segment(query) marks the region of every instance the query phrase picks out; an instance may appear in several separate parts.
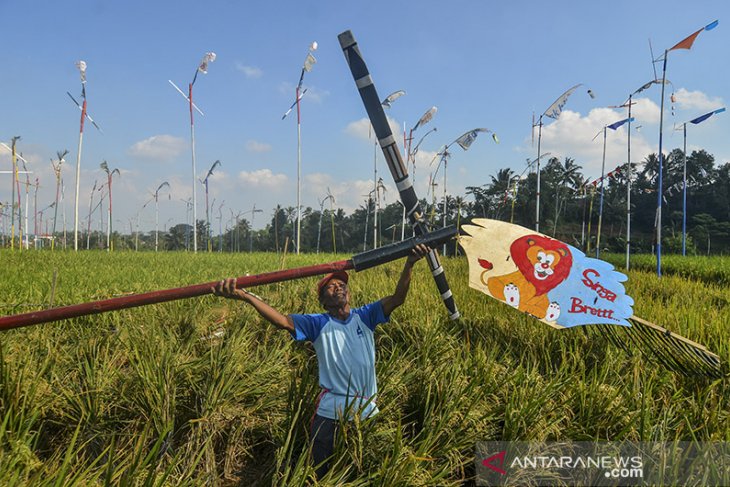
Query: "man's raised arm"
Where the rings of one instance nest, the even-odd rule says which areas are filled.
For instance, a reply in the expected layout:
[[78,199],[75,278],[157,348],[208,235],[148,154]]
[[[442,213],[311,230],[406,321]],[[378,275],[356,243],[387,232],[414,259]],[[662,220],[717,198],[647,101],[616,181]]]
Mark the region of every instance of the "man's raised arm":
[[292,333],[295,329],[291,317],[283,314],[263,301],[257,296],[243,289],[235,289],[236,278],[228,278],[217,284],[213,289],[213,293],[218,296],[245,301],[249,304],[265,319],[278,328],[284,329]]
[[414,249],[411,255],[407,257],[404,267],[393,294],[382,299],[381,302],[385,316],[389,316],[395,309],[404,303],[409,290],[412,274],[413,264],[429,253],[429,247],[423,244],[419,244]]

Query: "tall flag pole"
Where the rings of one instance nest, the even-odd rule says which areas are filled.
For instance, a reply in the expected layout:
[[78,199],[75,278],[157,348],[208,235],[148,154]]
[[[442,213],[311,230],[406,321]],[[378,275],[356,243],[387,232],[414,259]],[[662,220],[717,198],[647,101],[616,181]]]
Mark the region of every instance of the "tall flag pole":
[[[532,128],[534,134],[534,127],[538,126],[538,144],[537,165],[536,169],[537,173],[536,190],[536,207],[535,230],[539,232],[540,218],[540,192],[541,186],[540,169],[541,135],[543,123],[543,117],[546,116],[550,118],[557,119],[571,94],[583,84],[577,84],[566,91],[551,105],[548,108],[539,118],[537,124],[534,123],[534,114]],[[587,90],[592,99],[594,96],[592,91]]]
[[[15,213],[14,209],[15,201],[15,191],[18,180],[18,170],[16,152],[16,144],[20,137],[21,136],[14,136],[11,141],[12,167],[12,172],[13,172],[11,180],[12,191],[11,208],[11,249],[14,249],[15,227]],[[20,225],[20,217],[19,215],[18,220]],[[19,205],[17,209],[21,209]],[[22,245],[20,245],[20,246],[22,250]]]
[[78,212],[79,200],[80,178],[80,168],[85,117],[87,109],[87,103],[85,87],[86,85],[86,65],[85,61],[81,60],[76,63],[76,65],[80,72],[82,87],[81,95],[82,99],[82,107],[80,121],[80,126],[77,153],[74,208],[74,250],[78,252]]
[[[406,126],[405,121],[403,130],[404,138],[404,152],[406,160],[405,162],[406,167],[410,161],[412,165],[411,181],[415,186],[416,155],[420,144],[427,135],[432,132],[437,130],[436,127],[433,128],[422,137],[416,145],[415,149],[411,150],[413,137],[413,133],[417,128],[426,124],[432,120],[437,111],[437,106],[433,106],[423,114],[414,127],[410,129],[407,138],[406,135]],[[404,238],[406,221],[406,210],[404,205],[402,216],[402,239]]]
[[683,203],[682,240],[682,255],[686,257],[686,227],[687,205],[687,122],[696,125],[706,120],[712,116],[726,111],[726,108],[723,107],[707,113],[682,124],[683,134]]
[[[19,236],[19,247],[22,252],[23,246],[23,239],[25,234],[26,249],[29,245],[27,236],[28,232],[28,223],[29,189],[31,185],[29,174],[33,173],[27,170],[26,164],[28,161],[22,157],[22,154],[15,153],[15,175],[17,191],[18,218]],[[19,174],[23,173],[26,177],[25,188],[26,199],[25,197],[25,214],[22,210],[22,206]],[[23,164],[23,171],[19,171],[18,160]],[[23,217],[24,216],[25,221],[23,224]]]
[[158,250],[159,225],[158,197],[161,189],[166,186],[167,186],[169,190],[170,184],[166,181],[159,185],[154,194],[155,208],[155,222],[156,226],[155,237],[155,252],[159,251]]
[[[587,234],[586,243],[586,249],[585,253],[587,254],[590,252],[591,240],[591,231],[592,213],[593,207],[596,191],[596,187],[599,180],[595,180],[589,184],[592,187],[591,192],[591,196],[588,210],[587,221],[588,221],[587,225],[586,236]],[[586,183],[585,187],[588,187],[588,183]]]
[[[193,197],[193,243],[194,253],[197,253],[197,214],[196,181],[196,165],[195,142],[194,124],[193,103],[193,86],[197,78],[198,73],[207,74],[208,64],[215,61],[217,55],[213,52],[207,52],[204,56],[195,72],[193,80],[189,85],[188,96],[190,118],[191,136],[192,177]],[[157,234],[156,239],[155,249],[157,252]],[[157,204],[157,196],[156,198],[156,206]]]
[[219,206],[219,218],[218,216],[219,222],[219,247],[218,252],[222,254],[222,241],[223,237],[222,226],[222,208],[224,205],[225,200],[224,199]]
[[631,122],[635,120],[631,116],[633,101],[633,96],[640,93],[655,84],[660,84],[662,80],[654,79],[646,83],[629,95],[627,102],[618,106],[611,106],[608,108],[619,108],[628,107],[627,136],[627,202],[626,217],[627,221],[626,226],[626,259],[625,268],[628,272],[630,266],[631,224],[631,178],[632,174],[631,157]]
[[658,153],[659,166],[657,196],[657,212],[656,219],[657,223],[656,236],[657,276],[661,277],[661,241],[663,182],[663,155],[662,151],[663,139],[663,119],[664,97],[666,77],[666,72],[668,52],[677,49],[690,49],[697,37],[702,31],[714,29],[720,21],[716,20],[695,32],[664,52],[663,60],[662,81],[660,112],[659,143],[659,155]]
[[[378,225],[379,201],[379,191],[377,171],[377,156],[378,142],[376,138],[373,144],[373,190],[375,198],[373,225],[373,249],[378,248],[378,238],[380,234]],[[403,90],[399,90],[387,96],[380,104],[385,108],[391,108],[394,101],[407,93]],[[431,111],[426,113],[432,117],[436,110],[436,107],[432,107]],[[372,124],[369,127],[368,139],[371,137],[372,129]],[[381,179],[381,186],[382,184],[382,177]],[[367,225],[366,227],[366,234],[367,232]]]
[[[599,205],[599,215],[596,242],[596,258],[600,258],[600,245],[602,225],[602,217],[604,204],[605,180],[605,166],[606,150],[607,128],[610,128],[615,131],[624,124],[633,120],[627,118],[606,126],[602,129],[603,135],[603,150],[601,176],[601,183]],[[601,133],[599,132],[596,137]]]
[[296,106],[297,112],[297,207],[296,212],[297,216],[296,235],[296,250],[297,256],[300,252],[301,235],[301,120],[300,101],[307,89],[301,90],[305,72],[310,72],[317,61],[312,53],[316,50],[318,46],[316,41],[310,44],[309,49],[301,70],[300,78],[296,87],[295,94],[295,101],[286,113],[282,117],[282,121],[290,113],[294,106]]
[[86,83],[86,73],[87,65],[85,61],[81,60],[76,62],[76,66],[80,73],[80,77],[82,86],[81,93],[82,102],[80,105],[71,94],[67,92],[67,94],[81,111],[79,136],[76,166],[76,173],[74,213],[74,250],[78,252],[78,232],[79,216],[78,218],[79,204],[80,176],[80,168],[83,139],[84,123],[87,118],[101,133],[100,127],[96,123],[89,115],[87,110]]
[[327,187],[327,192],[330,203],[331,228],[332,232],[333,252],[335,255],[337,252],[336,242],[335,221],[335,214],[334,210],[335,198],[331,193],[329,187]]
[[108,221],[107,224],[107,251],[110,252],[113,250],[113,243],[111,239],[112,229],[112,179],[115,174],[120,175],[120,171],[116,168],[112,170],[109,169],[108,164],[105,159],[100,165],[100,166],[105,172],[107,176],[107,182],[109,193]]
[[193,108],[201,115],[205,114],[197,107],[193,101],[193,86],[197,79],[199,73],[207,74],[209,64],[215,61],[216,57],[215,52],[206,52],[203,57],[196,70],[192,81],[188,87],[188,93],[186,94],[174,83],[170,79],[168,81],[188,102],[190,117],[191,145],[192,173],[193,216],[193,243],[194,253],[197,253],[197,203],[196,180],[196,162],[195,139]]
[[206,216],[206,222],[207,226],[206,231],[206,242],[208,252],[212,252],[212,243],[211,236],[210,219],[209,215],[210,211],[208,200],[209,194],[209,187],[208,182],[210,177],[213,173],[214,169],[221,164],[220,160],[216,160],[211,167],[206,175],[206,177],[201,181],[205,187]]
[[58,211],[61,182],[61,169],[62,165],[65,161],[64,157],[68,154],[68,150],[66,150],[57,152],[57,161],[50,160],[56,177],[56,191],[53,222],[51,244],[51,250],[55,250],[55,240],[56,224]]
[[[89,250],[90,248],[91,224],[92,215],[95,208],[93,208],[93,198],[94,194],[97,189],[97,181],[95,181],[90,194],[90,199],[87,226],[87,240],[86,249]],[[103,188],[99,188],[100,191]]]
[[630,94],[628,102],[628,111],[627,134],[627,169],[626,173],[627,189],[627,214],[626,237],[626,257],[625,268],[628,272],[630,265],[630,259],[631,213],[631,178],[632,174],[631,155],[631,124],[632,120],[631,113],[633,103],[632,98],[633,94]]
[[[391,108],[393,102],[407,93],[403,90],[397,90],[386,97],[380,104],[385,108]],[[374,188],[377,188],[377,147],[378,143],[375,139],[374,146]],[[407,145],[406,136],[405,121],[404,123],[403,133],[404,139],[404,155],[406,158],[406,165],[409,158],[406,149]],[[404,238],[406,217],[405,212],[405,207],[403,207],[402,220],[402,241]],[[373,126],[369,126],[369,138],[372,127]]]
[[[513,195],[512,199],[510,223],[513,223],[514,217],[514,212],[515,204],[517,196],[518,186],[519,182],[523,180],[526,172],[530,171],[532,167],[539,159],[534,159],[531,161],[527,158],[527,163],[525,168],[520,175],[514,177],[514,183],[512,191]],[[540,155],[540,158],[549,157],[551,154],[549,151]],[[510,191],[508,189],[506,193]]]

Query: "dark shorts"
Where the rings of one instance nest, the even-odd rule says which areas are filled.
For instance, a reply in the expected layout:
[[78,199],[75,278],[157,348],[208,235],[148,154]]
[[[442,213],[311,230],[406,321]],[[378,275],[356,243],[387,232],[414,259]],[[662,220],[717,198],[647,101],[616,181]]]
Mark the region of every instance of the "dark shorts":
[[312,422],[310,431],[312,446],[312,458],[317,477],[321,477],[325,475],[330,467],[330,458],[332,455],[338,427],[338,421],[323,417],[315,414]]

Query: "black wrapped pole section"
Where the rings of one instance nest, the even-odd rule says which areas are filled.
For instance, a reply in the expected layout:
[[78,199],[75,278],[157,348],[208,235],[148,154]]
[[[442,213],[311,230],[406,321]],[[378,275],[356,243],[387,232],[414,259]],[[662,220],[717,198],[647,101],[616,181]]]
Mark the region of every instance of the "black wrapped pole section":
[[351,259],[354,270],[358,272],[370,268],[404,257],[408,256],[417,245],[422,244],[426,245],[433,249],[453,239],[457,235],[457,230],[454,224],[425,234],[413,237],[378,248],[374,249],[355,255]]
[[[386,117],[374,84],[351,31],[346,31],[337,36],[348,64],[390,171],[396,184],[402,202],[416,235],[422,235],[428,232],[425,220],[412,184]],[[427,260],[440,294],[448,310],[450,319],[456,319],[460,317],[442,266],[434,249],[427,255]]]

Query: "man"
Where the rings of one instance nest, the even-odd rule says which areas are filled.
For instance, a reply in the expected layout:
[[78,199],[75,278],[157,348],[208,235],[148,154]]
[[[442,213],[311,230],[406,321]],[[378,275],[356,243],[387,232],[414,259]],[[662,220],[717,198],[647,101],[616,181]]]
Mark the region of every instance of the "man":
[[284,315],[253,294],[243,289],[235,289],[235,279],[230,278],[219,283],[213,291],[216,295],[244,301],[252,305],[261,316],[277,327],[288,331],[295,340],[312,342],[317,355],[320,383],[322,390],[317,400],[311,431],[313,462],[320,477],[328,471],[329,464],[325,463],[332,453],[339,418],[352,419],[352,413],[359,413],[362,420],[378,413],[376,403],[377,385],[375,371],[374,331],[377,325],[389,321],[390,314],[405,301],[410,285],[413,265],[429,252],[429,248],[421,244],[416,247],[407,259],[393,294],[373,303],[354,309],[350,307],[349,275],[343,270],[326,275],[317,283],[318,300],[326,312],[319,314],[296,314]]

